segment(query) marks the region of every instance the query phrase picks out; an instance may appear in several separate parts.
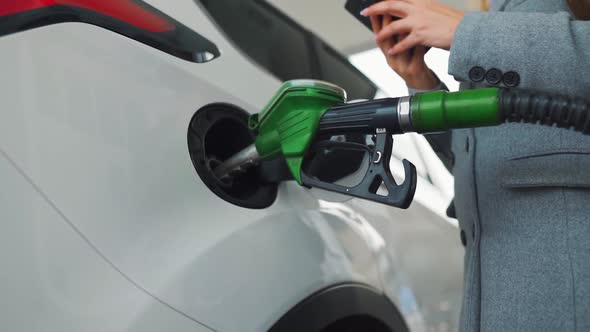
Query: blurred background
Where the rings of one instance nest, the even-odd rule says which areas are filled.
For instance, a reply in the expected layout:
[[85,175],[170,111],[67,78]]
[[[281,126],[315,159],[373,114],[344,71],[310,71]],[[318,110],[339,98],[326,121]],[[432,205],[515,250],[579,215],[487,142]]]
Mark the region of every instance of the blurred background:
[[[267,0],[272,4],[299,23],[322,39],[348,58],[355,66],[375,83],[384,94],[391,96],[399,96],[407,94],[407,89],[402,79],[389,69],[381,52],[376,48],[373,36],[370,31],[360,24],[343,9],[346,0]],[[437,49],[432,49],[427,53],[426,61],[439,77],[453,91],[458,89],[458,84],[452,77],[447,74],[448,52]],[[440,2],[465,11],[486,10],[488,0],[444,0]]]

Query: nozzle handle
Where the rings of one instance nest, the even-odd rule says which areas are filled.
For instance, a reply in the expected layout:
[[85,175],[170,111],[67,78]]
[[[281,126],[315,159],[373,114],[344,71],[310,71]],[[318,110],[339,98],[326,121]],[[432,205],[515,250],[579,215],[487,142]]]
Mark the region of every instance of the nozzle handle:
[[436,91],[416,94],[412,99],[411,111],[412,123],[415,131],[422,134],[440,132],[453,129],[466,128],[472,128],[499,125],[502,121],[498,106],[499,96],[499,88],[485,88],[483,89],[466,90],[456,92]]
[[376,100],[361,102],[338,105],[327,110],[320,120],[318,131],[318,135],[327,134],[353,133],[372,134],[378,129],[385,129],[392,134],[401,133],[397,109],[398,108],[399,98],[386,98]]

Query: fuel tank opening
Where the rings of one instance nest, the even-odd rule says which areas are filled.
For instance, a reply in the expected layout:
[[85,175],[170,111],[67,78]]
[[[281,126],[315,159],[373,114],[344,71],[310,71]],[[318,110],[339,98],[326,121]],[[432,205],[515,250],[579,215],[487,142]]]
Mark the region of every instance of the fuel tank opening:
[[229,104],[218,103],[205,106],[196,112],[191,121],[188,132],[188,144],[190,156],[196,170],[201,179],[212,192],[229,203],[242,207],[254,209],[261,209],[266,208],[273,204],[277,196],[278,184],[268,180],[268,176],[264,176],[264,165],[249,168],[242,173],[234,176],[230,179],[220,179],[215,176],[214,169],[224,161],[254,142],[255,137],[248,127],[248,113],[240,108]]

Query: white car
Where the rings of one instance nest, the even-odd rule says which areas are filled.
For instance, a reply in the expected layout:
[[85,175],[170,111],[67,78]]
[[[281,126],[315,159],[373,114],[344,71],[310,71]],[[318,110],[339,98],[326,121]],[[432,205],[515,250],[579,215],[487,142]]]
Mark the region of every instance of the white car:
[[[457,328],[462,282],[462,248],[457,227],[435,207],[447,198],[433,180],[432,163],[420,166],[417,198],[408,211],[301,187],[291,180],[273,184],[254,171],[240,183],[225,188],[210,182],[195,170],[200,162],[215,163],[253,139],[243,123],[247,114],[259,112],[287,78],[318,78],[344,86],[351,98],[374,98],[376,87],[329,46],[263,1],[217,0],[0,0],[0,183],[0,330],[13,332],[50,331],[174,331],[223,332],[298,331],[323,332],[346,331],[400,332],[407,331],[449,331]],[[405,149],[420,157],[419,141],[406,139]]]

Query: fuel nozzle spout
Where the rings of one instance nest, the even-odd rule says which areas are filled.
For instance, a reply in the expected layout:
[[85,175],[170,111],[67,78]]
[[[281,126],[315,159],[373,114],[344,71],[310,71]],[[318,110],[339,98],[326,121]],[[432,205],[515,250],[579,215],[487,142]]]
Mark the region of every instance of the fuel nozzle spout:
[[229,179],[238,174],[242,174],[249,168],[258,164],[261,159],[260,155],[257,150],[255,145],[252,144],[231,157],[214,169],[214,173],[217,178],[221,180]]

